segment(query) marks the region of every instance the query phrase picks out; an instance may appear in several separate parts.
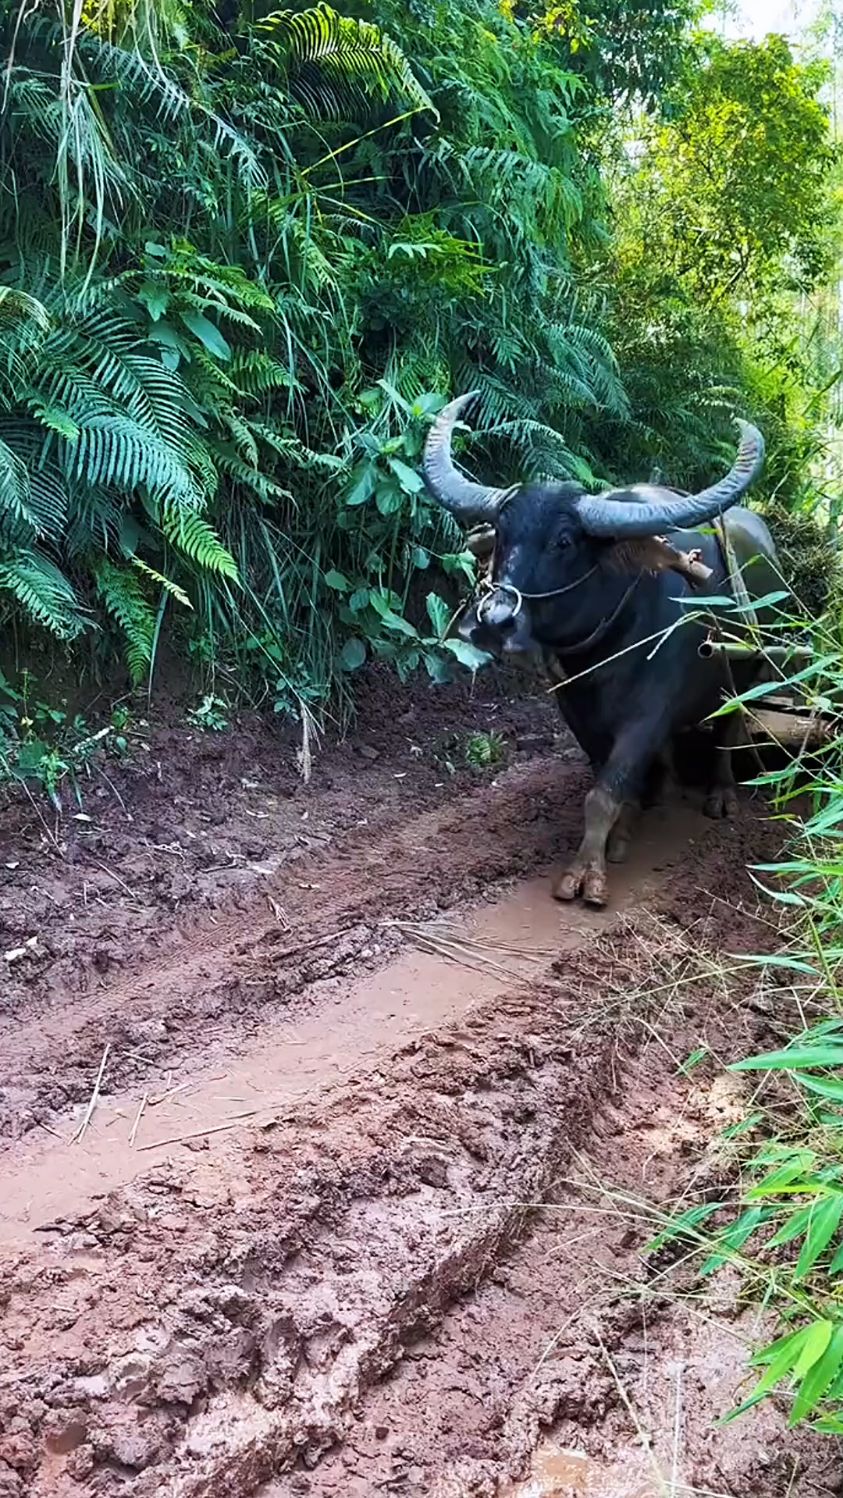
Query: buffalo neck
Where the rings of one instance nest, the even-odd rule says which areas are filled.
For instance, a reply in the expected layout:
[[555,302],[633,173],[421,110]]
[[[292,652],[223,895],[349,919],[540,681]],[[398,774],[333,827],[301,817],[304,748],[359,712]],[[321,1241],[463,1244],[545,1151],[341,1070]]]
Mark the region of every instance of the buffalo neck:
[[561,600],[546,599],[533,605],[533,633],[539,645],[557,650],[562,654],[580,654],[584,660],[604,656],[620,643],[631,644],[636,636],[643,641],[652,631],[648,602],[652,603],[658,591],[658,579],[645,572],[603,574],[578,597],[575,593]]

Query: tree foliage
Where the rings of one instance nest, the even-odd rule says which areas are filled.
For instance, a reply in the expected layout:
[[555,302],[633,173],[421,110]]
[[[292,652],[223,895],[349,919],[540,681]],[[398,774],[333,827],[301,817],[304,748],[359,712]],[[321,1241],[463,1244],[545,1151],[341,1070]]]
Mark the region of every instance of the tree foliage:
[[[750,298],[771,350],[783,327],[776,302],[783,273],[800,286],[822,271],[822,199],[829,155],[815,76],[793,64],[781,42],[743,52],[693,41],[691,0],[567,4],[536,14],[490,0],[358,0],[279,11],[222,0],[214,12],[198,0],[94,0],[79,11],[44,0],[5,12],[5,77],[0,140],[0,608],[56,635],[109,647],[114,630],[134,679],[146,675],[166,617],[201,664],[266,681],[280,707],[325,700],[369,652],[442,673],[404,614],[417,573],[462,570],[457,537],[428,503],[416,470],[426,421],[451,389],[479,388],[482,414],[471,460],[503,478],[537,472],[584,478],[694,453],[683,469],[712,460],[711,414],[779,399],[757,389],[763,369],[737,324],[738,297]],[[644,158],[609,171],[601,137],[621,108],[643,111]],[[766,199],[758,172],[731,183],[737,160],[784,151],[780,191]],[[791,434],[789,401],[775,419]]]
[[836,156],[820,92],[825,72],[814,64],[798,64],[783,39],[769,36],[764,43],[727,45],[707,37],[692,68],[672,95],[666,118],[646,124],[617,151],[613,173],[616,229],[609,275],[614,302],[613,339],[638,429],[625,453],[640,471],[660,448],[669,470],[689,484],[705,480],[712,464],[722,460],[723,419],[736,411],[759,420],[769,440],[768,482],[787,499],[808,479],[818,414],[812,383],[814,355],[800,331],[805,299],[821,286],[836,256],[834,205],[829,189]]

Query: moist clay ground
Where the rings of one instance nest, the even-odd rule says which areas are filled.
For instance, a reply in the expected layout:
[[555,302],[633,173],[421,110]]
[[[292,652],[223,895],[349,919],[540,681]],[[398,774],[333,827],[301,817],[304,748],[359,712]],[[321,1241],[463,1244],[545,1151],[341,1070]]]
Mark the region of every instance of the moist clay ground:
[[[24,798],[4,809],[0,865],[4,959],[0,1011],[0,1498],[81,1498],[85,1494],[220,1498],[401,1494],[403,1498],[637,1498],[689,1494],[805,1498],[843,1492],[843,1466],[836,1441],[787,1431],[785,1414],[771,1403],[736,1425],[716,1427],[745,1378],[745,1351],[759,1332],[727,1276],[691,1298],[643,1254],[657,1211],[712,1187],[729,1167],[717,1140],[745,1103],[719,1063],[770,1039],[772,1015],[730,958],[770,940],[769,912],[756,909],[746,863],[776,850],[775,830],[749,800],[734,825],[705,822],[691,797],[648,814],[605,914],[552,903],[548,874],[577,842],[588,773],[547,703],[497,691],[416,693],[374,678],[353,737],[325,750],[304,787],[291,751],[254,723],[212,739],[175,725],[156,731],[132,763],[85,791],[83,820],[48,818]],[[504,760],[481,771],[465,764],[465,737],[480,730],[503,736]],[[686,1075],[681,1060],[704,1045],[711,1058]]]

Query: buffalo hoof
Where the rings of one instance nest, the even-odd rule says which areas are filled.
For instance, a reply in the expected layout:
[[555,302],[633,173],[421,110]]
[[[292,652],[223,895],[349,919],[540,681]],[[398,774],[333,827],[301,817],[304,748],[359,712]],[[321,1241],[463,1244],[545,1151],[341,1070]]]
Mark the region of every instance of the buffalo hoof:
[[715,786],[710,792],[706,800],[704,808],[705,815],[712,819],[732,819],[737,816],[739,807],[738,798],[735,788],[731,786]]
[[608,900],[608,890],[605,872],[600,869],[575,867],[563,872],[557,879],[553,888],[554,899],[568,904],[581,895],[586,904],[595,908],[604,908]]

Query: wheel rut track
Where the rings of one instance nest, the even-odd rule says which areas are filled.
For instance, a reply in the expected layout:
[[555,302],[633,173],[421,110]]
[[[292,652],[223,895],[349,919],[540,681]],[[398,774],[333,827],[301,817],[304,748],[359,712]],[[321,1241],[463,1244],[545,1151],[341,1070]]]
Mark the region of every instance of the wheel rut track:
[[[587,772],[550,756],[504,772],[493,792],[484,786],[467,792],[460,800],[376,832],[364,828],[323,852],[301,859],[270,882],[263,880],[246,906],[162,932],[165,950],[146,960],[134,957],[131,971],[92,989],[51,998],[48,983],[25,1005],[0,1018],[0,1138],[18,1137],[37,1123],[55,1124],[57,1114],[88,1099],[106,1041],[110,1042],[109,1086],[120,1086],[153,1074],[161,1058],[175,1072],[188,1067],[197,1048],[197,1026],[202,1028],[202,1049],[210,1029],[220,1050],[236,1052],[245,1030],[258,1028],[267,1010],[292,1009],[303,991],[318,979],[351,970],[362,959],[374,965],[387,958],[400,939],[388,923],[403,916],[417,920],[564,855],[577,836]],[[280,926],[270,901],[281,898],[287,923]]]
[[[613,1088],[618,1038],[611,1025],[594,1034],[584,1055],[574,1042],[584,1005],[600,999],[601,972],[584,953],[572,953],[552,981],[520,986],[403,1047],[374,1073],[277,1117],[266,1128],[236,1136],[221,1155],[206,1141],[184,1148],[62,1225],[41,1247],[5,1258],[1,1285],[3,1373],[0,1387],[0,1475],[11,1498],[78,1498],[87,1493],[171,1494],[175,1498],[247,1498],[274,1474],[301,1464],[308,1468],[345,1435],[361,1400],[461,1298],[481,1284],[530,1227],[530,1214],[571,1154],[587,1138],[602,1096]],[[512,874],[555,852],[561,836],[551,808],[536,799],[552,769],[539,764],[472,806],[436,823],[441,839],[423,863],[417,823],[387,871],[386,890],[356,894],[367,912],[437,891],[464,892],[467,881]],[[673,874],[665,877],[656,902],[670,920],[689,927],[699,918],[699,888],[717,890],[719,911],[744,891],[740,867],[759,844],[758,824],[748,817],[736,830],[712,828],[700,850],[685,849]],[[478,845],[457,864],[444,831]],[[229,929],[227,954],[245,940]]]

